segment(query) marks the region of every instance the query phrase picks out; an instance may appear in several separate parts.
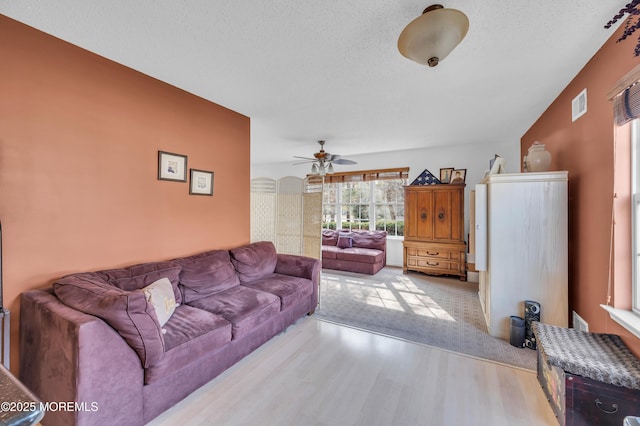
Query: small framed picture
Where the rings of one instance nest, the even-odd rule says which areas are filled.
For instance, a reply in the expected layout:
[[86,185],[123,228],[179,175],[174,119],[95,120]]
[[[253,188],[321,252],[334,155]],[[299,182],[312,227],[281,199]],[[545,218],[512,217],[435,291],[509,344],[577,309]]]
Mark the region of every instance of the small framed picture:
[[158,180],[165,180],[183,182],[187,182],[187,156],[178,154],[161,151],[158,151]]
[[451,173],[453,172],[454,168],[441,168],[440,171],[440,179],[439,179],[442,184],[446,184],[450,183]]
[[214,172],[195,169],[190,169],[190,189],[189,193],[193,195],[204,195],[213,196],[213,186]]
[[449,183],[452,184],[463,184],[465,183],[466,175],[466,169],[456,169],[451,172],[451,178]]

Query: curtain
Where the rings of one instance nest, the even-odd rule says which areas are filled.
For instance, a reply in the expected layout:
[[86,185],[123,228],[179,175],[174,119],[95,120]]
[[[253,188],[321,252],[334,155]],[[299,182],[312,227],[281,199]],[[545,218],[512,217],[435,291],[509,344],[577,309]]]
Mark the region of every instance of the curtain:
[[[403,167],[405,168],[382,169],[359,171],[328,174],[324,176],[324,183],[351,182],[356,182],[376,180],[407,179],[408,177],[409,167]],[[322,182],[322,176],[316,175],[307,175],[308,179],[310,183]]]
[[620,79],[616,83],[607,94],[608,99],[613,101],[614,119],[615,123],[620,126],[636,118],[640,117],[640,83],[640,64],[637,65]]
[[615,123],[620,126],[636,118],[640,117],[640,84],[636,83],[623,91],[613,99],[614,113]]

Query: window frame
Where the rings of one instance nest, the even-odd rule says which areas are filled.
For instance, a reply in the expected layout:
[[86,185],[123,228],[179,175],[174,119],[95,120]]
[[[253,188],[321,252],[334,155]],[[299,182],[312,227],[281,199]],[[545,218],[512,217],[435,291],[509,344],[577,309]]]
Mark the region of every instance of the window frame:
[[[397,198],[395,202],[391,203],[384,203],[376,201],[376,186],[377,182],[392,180],[399,180],[402,186],[407,186],[407,178],[399,178],[397,179],[381,179],[369,180],[362,182],[358,182],[358,184],[368,184],[369,197],[368,198],[368,230],[372,231],[376,231],[377,209],[377,205],[386,205],[391,204],[404,206],[404,198],[399,202]],[[325,185],[336,185],[335,189],[331,189],[336,192],[335,202],[325,202],[324,197],[322,205],[323,211],[322,229],[330,229],[325,225],[329,222],[324,221],[326,217],[324,213],[327,209],[328,204],[332,206],[332,210],[336,212],[336,221],[335,223],[336,229],[346,229],[343,225],[347,223],[342,221],[342,211],[345,206],[361,205],[363,203],[343,202],[343,185],[355,184],[357,182],[334,182],[332,183],[325,183]],[[395,238],[403,238],[405,234],[399,235],[397,234],[399,227],[396,225],[394,234],[388,234],[388,237]],[[385,219],[385,230],[387,223]],[[357,222],[348,222],[352,224]]]
[[631,122],[631,139],[630,143],[631,169],[630,184],[631,235],[631,309],[611,306],[609,303],[600,305],[609,315],[612,319],[636,337],[640,339],[640,256],[638,256],[638,250],[640,250],[640,139],[640,120],[636,119]]
[[640,286],[639,282],[640,274],[640,120],[637,119],[632,121],[631,134],[631,215],[632,243],[632,310],[636,315],[640,316]]

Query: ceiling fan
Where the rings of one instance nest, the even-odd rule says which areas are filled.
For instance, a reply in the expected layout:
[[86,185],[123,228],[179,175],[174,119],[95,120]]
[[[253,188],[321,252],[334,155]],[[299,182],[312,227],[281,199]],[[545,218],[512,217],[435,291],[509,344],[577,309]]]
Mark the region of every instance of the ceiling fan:
[[296,165],[311,162],[313,162],[311,172],[312,174],[324,176],[326,174],[330,174],[334,172],[333,168],[333,164],[358,164],[354,161],[342,158],[340,155],[332,154],[325,152],[323,148],[325,143],[324,139],[318,141],[321,147],[319,152],[313,154],[314,158],[306,157],[294,156],[294,158],[304,159],[305,161],[294,163]]

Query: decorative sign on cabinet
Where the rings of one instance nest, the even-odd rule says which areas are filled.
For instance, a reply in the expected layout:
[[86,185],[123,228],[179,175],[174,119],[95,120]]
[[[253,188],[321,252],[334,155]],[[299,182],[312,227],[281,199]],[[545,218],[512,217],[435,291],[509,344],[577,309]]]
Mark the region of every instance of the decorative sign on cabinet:
[[438,275],[457,275],[466,280],[465,261],[466,246],[464,239],[464,185],[437,184],[435,185],[417,185],[405,186],[405,221],[403,273],[407,273],[409,270]]

